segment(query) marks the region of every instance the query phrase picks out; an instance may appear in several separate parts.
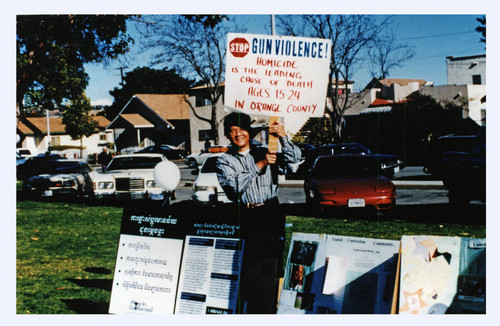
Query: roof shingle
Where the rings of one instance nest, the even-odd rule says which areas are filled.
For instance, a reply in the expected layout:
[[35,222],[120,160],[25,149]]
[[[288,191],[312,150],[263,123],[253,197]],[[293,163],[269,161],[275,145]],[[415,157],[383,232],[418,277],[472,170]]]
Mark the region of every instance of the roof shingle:
[[171,120],[178,120],[189,119],[189,105],[186,101],[188,95],[180,94],[134,94],[139,99],[166,121]]

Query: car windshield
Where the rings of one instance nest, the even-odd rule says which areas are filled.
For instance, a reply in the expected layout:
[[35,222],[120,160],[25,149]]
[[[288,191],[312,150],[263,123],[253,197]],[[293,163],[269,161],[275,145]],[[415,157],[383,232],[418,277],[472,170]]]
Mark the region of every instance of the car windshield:
[[129,169],[153,169],[156,165],[162,161],[160,157],[149,157],[137,156],[135,157],[128,157],[114,158],[110,163],[106,171],[116,170]]
[[335,178],[344,177],[362,177],[378,175],[378,166],[376,161],[371,157],[327,157],[318,158],[311,172],[312,175],[316,177],[331,177]]
[[216,157],[211,157],[207,159],[203,165],[202,170],[201,168],[201,173],[215,173],[216,171],[216,164],[218,157],[218,156]]
[[38,174],[60,174],[79,173],[82,171],[82,167],[80,166],[79,162],[64,161],[48,161],[50,162],[45,162],[39,165]]

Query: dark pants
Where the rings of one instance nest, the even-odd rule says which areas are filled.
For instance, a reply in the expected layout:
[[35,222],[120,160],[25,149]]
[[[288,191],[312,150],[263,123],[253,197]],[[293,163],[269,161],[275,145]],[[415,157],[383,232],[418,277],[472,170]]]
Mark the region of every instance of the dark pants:
[[278,200],[273,198],[260,207],[249,208],[240,204],[239,212],[241,231],[241,236],[245,241],[240,288],[240,312],[252,314],[276,314],[279,278],[283,276],[283,257],[285,226],[285,216],[280,212]]

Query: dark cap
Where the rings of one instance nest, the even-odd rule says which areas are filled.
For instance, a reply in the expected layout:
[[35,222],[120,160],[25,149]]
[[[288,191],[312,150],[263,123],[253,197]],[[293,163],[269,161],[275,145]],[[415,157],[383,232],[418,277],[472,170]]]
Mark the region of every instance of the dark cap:
[[229,138],[230,127],[237,126],[249,132],[251,131],[251,119],[249,115],[242,113],[237,112],[233,112],[229,114],[224,118],[224,134]]

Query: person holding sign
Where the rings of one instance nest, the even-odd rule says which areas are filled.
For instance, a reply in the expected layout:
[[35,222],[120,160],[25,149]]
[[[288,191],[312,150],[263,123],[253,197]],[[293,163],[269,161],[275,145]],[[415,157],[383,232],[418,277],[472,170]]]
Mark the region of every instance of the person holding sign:
[[241,295],[242,312],[251,313],[276,313],[276,307],[279,278],[283,273],[282,261],[285,230],[284,231],[285,218],[284,214],[280,212],[278,198],[278,173],[283,170],[286,164],[299,162],[301,154],[300,149],[291,143],[285,132],[283,124],[277,121],[269,125],[269,134],[279,138],[282,149],[281,153],[269,152],[267,147],[251,141],[250,132],[251,118],[246,114],[234,112],[226,116],[224,120],[224,133],[231,143],[228,151],[219,157],[216,166],[218,179],[228,198],[235,203],[236,213],[240,221],[241,238],[245,240],[242,272]]

